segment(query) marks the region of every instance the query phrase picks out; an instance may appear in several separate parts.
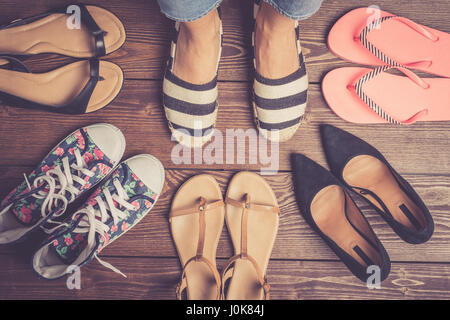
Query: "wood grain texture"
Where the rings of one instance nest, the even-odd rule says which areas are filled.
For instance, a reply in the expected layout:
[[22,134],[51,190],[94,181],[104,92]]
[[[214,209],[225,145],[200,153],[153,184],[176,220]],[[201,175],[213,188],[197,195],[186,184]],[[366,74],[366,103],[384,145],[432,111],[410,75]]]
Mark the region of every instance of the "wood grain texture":
[[[392,261],[419,261],[450,262],[450,248],[447,243],[450,236],[450,219],[448,215],[450,208],[450,182],[447,176],[406,175],[405,177],[422,197],[423,201],[428,204],[435,222],[435,231],[431,240],[424,244],[418,245],[411,245],[402,241],[385,222],[385,221],[357,197],[355,198],[390,255]],[[179,186],[190,177],[201,172],[195,170],[166,170],[166,181],[163,192],[154,209],[132,230],[125,236],[102,251],[102,255],[125,256],[151,256],[164,257],[177,256],[171,237],[168,219],[171,200]],[[275,192],[281,209],[280,225],[272,255],[274,259],[336,260],[336,256],[313,230],[307,224],[301,216],[294,197],[291,173],[281,173],[277,175],[265,177]],[[230,257],[233,253],[233,249],[225,226],[217,252],[218,257]],[[224,195],[228,182],[234,173],[230,171],[200,171],[213,175],[219,183]],[[21,180],[20,174],[23,168],[0,169],[0,181],[8,180],[13,182]],[[33,239],[27,243],[19,246],[20,250],[15,246],[0,246],[0,252],[8,252],[21,251],[25,247],[31,255],[33,245],[40,243]],[[0,189],[0,198],[7,193],[4,185]],[[76,210],[76,206],[71,206],[67,213],[69,215]]]
[[[126,26],[127,36],[127,42],[123,49],[106,58],[121,65],[125,71],[126,79],[161,79],[163,67],[169,54],[170,20],[162,15],[155,0],[145,1],[135,0],[131,1],[111,0],[88,0],[82,2],[102,6],[116,13]],[[320,10],[313,17],[300,22],[302,45],[307,64],[310,81],[318,84],[325,73],[337,67],[352,65],[338,58],[328,51],[326,44],[326,35],[336,20],[351,9],[373,5],[373,0],[348,0],[344,1],[334,0],[325,0]],[[219,72],[219,79],[223,81],[251,81],[250,66],[250,33],[251,1],[233,0],[225,0],[222,4],[224,31],[224,47]],[[450,32],[450,22],[447,15],[448,11],[448,4],[447,0],[393,2],[388,0],[380,0],[375,3],[384,10],[413,20],[424,25],[441,30],[445,32]],[[35,15],[73,2],[66,0],[15,1],[7,0],[0,3],[0,25],[16,19]],[[68,62],[71,59],[44,55],[31,59],[32,70],[46,70]]]
[[[341,262],[287,261],[271,260],[268,269],[268,281],[271,286],[271,299],[278,299],[450,299],[450,265],[446,264],[394,263],[389,277],[382,284],[381,289],[368,289],[365,284],[354,277]],[[0,256],[0,299],[163,299],[175,299],[175,285],[179,280],[181,269],[177,258],[124,258],[110,257],[104,258],[127,275],[127,279],[113,273],[94,261],[81,269],[81,290],[68,290],[66,286],[66,278],[54,281],[38,280],[31,270],[29,264],[18,262],[14,257]],[[217,268],[222,268],[226,260],[220,259]]]
[[[325,73],[337,67],[353,65],[334,56],[325,45],[328,32],[337,19],[352,9],[373,4],[371,0],[325,0],[321,9],[311,18],[300,22],[302,45],[306,60],[310,84],[305,121],[293,139],[279,146],[279,174],[266,177],[276,193],[281,209],[280,226],[268,271],[274,299],[450,299],[450,217],[450,122],[419,123],[409,126],[381,125],[355,125],[341,120],[329,108],[322,97],[320,83]],[[102,6],[114,12],[124,22],[127,32],[127,41],[122,49],[105,58],[120,65],[125,73],[125,85],[117,99],[104,110],[85,116],[64,116],[20,109],[0,105],[0,199],[21,181],[23,172],[30,172],[56,143],[78,127],[100,122],[107,122],[118,126],[126,136],[127,148],[124,158],[141,153],[151,153],[158,157],[167,169],[166,182],[161,198],[152,212],[128,234],[102,251],[102,257],[127,274],[129,279],[123,279],[94,261],[82,270],[82,291],[68,291],[63,280],[49,282],[38,280],[30,269],[29,258],[44,236],[38,233],[25,243],[13,246],[0,246],[0,299],[173,299],[180,268],[169,230],[168,213],[171,199],[179,186],[190,176],[206,172],[214,175],[225,193],[227,182],[236,171],[245,169],[257,171],[267,166],[257,156],[257,163],[250,163],[250,157],[258,148],[245,145],[231,152],[235,157],[232,163],[194,163],[192,154],[190,163],[177,163],[172,154],[176,143],[171,141],[161,104],[161,80],[164,66],[169,52],[170,20],[162,15],[155,0],[88,0],[83,2]],[[294,198],[291,174],[290,153],[303,153],[326,167],[319,135],[320,123],[331,124],[355,134],[378,148],[390,162],[414,187],[432,212],[435,223],[435,233],[430,241],[421,245],[409,245],[400,240],[381,218],[362,201],[356,200],[393,260],[391,275],[383,284],[383,290],[369,290],[353,276],[301,217]],[[252,76],[249,55],[251,1],[224,0],[222,4],[224,31],[224,45],[219,70],[219,111],[217,127],[224,135],[228,129],[254,129],[250,98]],[[376,3],[382,9],[443,31],[450,32],[449,8],[448,0],[418,1],[398,1],[380,0]],[[34,15],[74,2],[70,0],[13,1],[1,0],[0,5],[0,25],[16,19]],[[27,63],[34,72],[43,72],[71,62],[72,58],[45,54],[27,59]],[[223,266],[224,260],[234,253],[225,227],[218,248],[218,265]],[[233,144],[225,138],[225,143],[216,151],[225,158],[225,149]],[[82,203],[81,199],[67,209],[69,215]],[[237,162],[239,151],[243,150],[241,163]]]
[[[224,169],[246,169],[259,170],[267,167],[259,153],[256,144],[244,146],[247,153],[242,165],[237,162],[237,141],[226,137],[227,131],[238,129],[256,131],[253,121],[253,112],[249,103],[249,86],[245,83],[221,83],[219,87],[219,109],[217,127],[223,137],[223,141],[217,151],[222,157],[222,163],[209,165],[203,161],[199,164],[194,163],[194,153],[191,154],[191,161],[178,164],[171,157],[177,142],[172,141],[161,103],[161,83],[157,81],[147,81],[127,80],[119,96],[112,105],[92,114],[76,116],[66,116],[10,107],[0,107],[0,166],[20,165],[34,166],[65,136],[80,127],[99,122],[106,122],[117,126],[124,132],[127,142],[125,157],[144,152],[153,154],[160,159],[166,168],[191,168]],[[321,164],[326,165],[319,134],[319,124],[324,123],[335,125],[356,135],[378,148],[398,171],[400,174],[409,173],[446,174],[450,172],[450,122],[433,122],[419,123],[409,126],[387,125],[357,125],[343,121],[332,112],[323,99],[319,86],[310,84],[308,105],[304,122],[293,138],[287,142],[279,144],[279,156],[272,159],[273,164],[279,163],[279,170],[291,170],[290,155],[294,152],[305,154]],[[235,157],[232,163],[226,163],[225,153],[228,148],[233,153],[233,144]],[[249,148],[257,160],[257,164],[250,164]],[[261,139],[260,143],[267,145],[266,139]],[[17,146],[12,146],[11,142],[16,142]],[[26,131],[34,134],[24,135]]]

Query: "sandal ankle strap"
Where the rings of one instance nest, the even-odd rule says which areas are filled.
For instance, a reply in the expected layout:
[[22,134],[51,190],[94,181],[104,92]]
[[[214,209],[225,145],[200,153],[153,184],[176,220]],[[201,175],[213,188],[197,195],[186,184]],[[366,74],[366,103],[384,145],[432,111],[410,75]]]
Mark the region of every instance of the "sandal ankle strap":
[[264,292],[264,300],[270,300],[270,286],[267,281],[266,275],[263,275],[262,271],[255,259],[247,254],[237,254],[229,259],[226,264],[222,272],[221,279],[222,277],[221,284],[221,298],[225,300],[225,284],[232,275],[232,271],[235,268],[230,269],[233,264],[238,260],[247,260],[251,262],[256,272],[258,279],[258,281]]
[[180,280],[176,287],[176,295],[178,300],[182,300],[182,295],[183,291],[187,288],[186,273],[186,269],[189,264],[194,261],[197,262],[202,262],[206,264],[210,269],[212,272],[214,276],[215,282],[217,287],[217,291],[216,300],[219,300],[221,296],[221,278],[218,272],[216,267],[212,264],[213,263],[203,256],[198,256],[198,255],[189,259],[184,266]]
[[220,292],[221,279],[216,267],[211,261],[204,257],[203,253],[205,240],[206,222],[205,213],[210,210],[216,209],[224,206],[224,202],[220,200],[207,204],[205,197],[200,197],[197,204],[193,207],[185,209],[177,210],[171,212],[171,218],[173,217],[192,214],[199,213],[199,234],[196,255],[188,260],[183,267],[183,269],[180,281],[176,289],[177,299],[181,300],[181,293],[187,288],[186,273],[186,267],[192,262],[202,262],[208,265],[214,276],[217,287],[217,294],[216,299],[220,299],[221,291]]
[[268,211],[279,214],[281,212],[280,211],[279,207],[275,206],[251,203],[250,201],[250,197],[247,193],[245,196],[245,200],[243,201],[234,200],[234,199],[227,197],[224,203],[234,206],[234,207],[256,211]]
[[227,197],[225,201],[226,204],[242,209],[241,253],[234,256],[229,259],[224,268],[222,273],[221,296],[225,300],[224,289],[225,282],[231,277],[231,272],[229,272],[230,267],[238,260],[247,260],[251,262],[257,274],[259,284],[260,284],[264,291],[264,298],[269,301],[270,297],[270,286],[267,282],[266,278],[256,260],[248,254],[247,241],[247,231],[248,215],[249,211],[261,211],[279,214],[280,210],[279,207],[275,206],[251,203],[250,194],[245,194],[244,201],[240,201]]

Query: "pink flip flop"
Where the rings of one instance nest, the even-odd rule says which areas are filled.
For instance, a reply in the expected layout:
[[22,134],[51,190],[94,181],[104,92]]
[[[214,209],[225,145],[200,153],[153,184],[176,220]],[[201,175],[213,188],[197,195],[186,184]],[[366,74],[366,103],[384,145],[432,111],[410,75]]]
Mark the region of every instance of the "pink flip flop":
[[406,18],[396,16],[390,13],[372,8],[359,8],[349,12],[337,21],[329,33],[328,42],[329,49],[336,55],[346,60],[361,64],[374,65],[386,65],[406,67],[450,78],[450,60],[448,56],[450,49],[450,34],[418,24]]
[[325,99],[330,107],[338,116],[347,121],[355,123],[380,123],[411,124],[417,121],[443,121],[450,120],[450,78],[428,78],[422,79],[410,70],[400,67],[394,67],[402,72],[405,76],[396,75],[385,72],[393,67],[383,66],[376,69],[361,68],[357,67],[339,68],[331,71],[324,78],[322,84],[322,91]]

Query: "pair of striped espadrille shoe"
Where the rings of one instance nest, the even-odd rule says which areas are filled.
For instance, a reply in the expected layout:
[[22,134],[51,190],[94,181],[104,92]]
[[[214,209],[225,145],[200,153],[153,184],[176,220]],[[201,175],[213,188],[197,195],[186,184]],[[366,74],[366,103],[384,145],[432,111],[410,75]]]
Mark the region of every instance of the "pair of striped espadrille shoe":
[[[176,47],[180,23],[176,22],[174,36],[171,45],[170,57],[167,63],[163,84],[163,103],[167,120],[174,139],[183,145],[192,148],[201,147],[212,138],[217,117],[218,105],[217,71],[220,59],[223,37],[222,24],[220,28],[221,37],[219,55],[217,61],[216,75],[212,81],[201,85],[189,83],[176,76],[173,72],[174,60],[176,56]],[[299,39],[299,25],[296,21],[296,40],[299,57],[299,69],[288,76],[278,79],[272,79],[266,78],[259,74],[256,68],[255,57],[253,60],[254,70],[253,105],[255,121],[259,131],[266,139],[281,142],[289,140],[295,133],[299,127],[306,108],[308,81],[306,70]],[[256,25],[256,18],[260,5],[260,0],[255,0],[253,12],[254,25]],[[255,42],[255,33],[253,30],[252,37],[253,53]]]

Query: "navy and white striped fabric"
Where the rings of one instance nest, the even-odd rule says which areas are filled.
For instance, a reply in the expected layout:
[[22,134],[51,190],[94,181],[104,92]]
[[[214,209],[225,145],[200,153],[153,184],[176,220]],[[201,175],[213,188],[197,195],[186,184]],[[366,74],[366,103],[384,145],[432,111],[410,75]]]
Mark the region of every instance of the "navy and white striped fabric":
[[[256,124],[261,134],[270,140],[282,142],[288,140],[294,135],[298,128],[304,115],[307,102],[308,79],[299,38],[299,25],[296,21],[296,36],[300,67],[297,71],[281,79],[269,79],[262,76],[256,71],[256,66],[255,57],[253,60],[255,77],[253,91],[253,104]],[[254,8],[254,20],[256,23],[256,18],[259,8],[259,1],[255,1]],[[255,34],[253,31],[252,38],[252,45],[255,46]]]
[[[170,57],[167,64],[163,82],[163,103],[166,117],[173,136],[179,143],[191,148],[200,147],[211,139],[216,121],[218,108],[217,97],[218,97],[217,76],[209,83],[198,85],[189,83],[176,76],[173,72],[173,68],[176,51],[176,42],[178,37],[179,23],[175,22],[175,34],[171,44],[171,50]],[[222,40],[221,41],[217,65],[218,66],[221,54]],[[221,39],[222,37],[222,24],[220,27]]]

